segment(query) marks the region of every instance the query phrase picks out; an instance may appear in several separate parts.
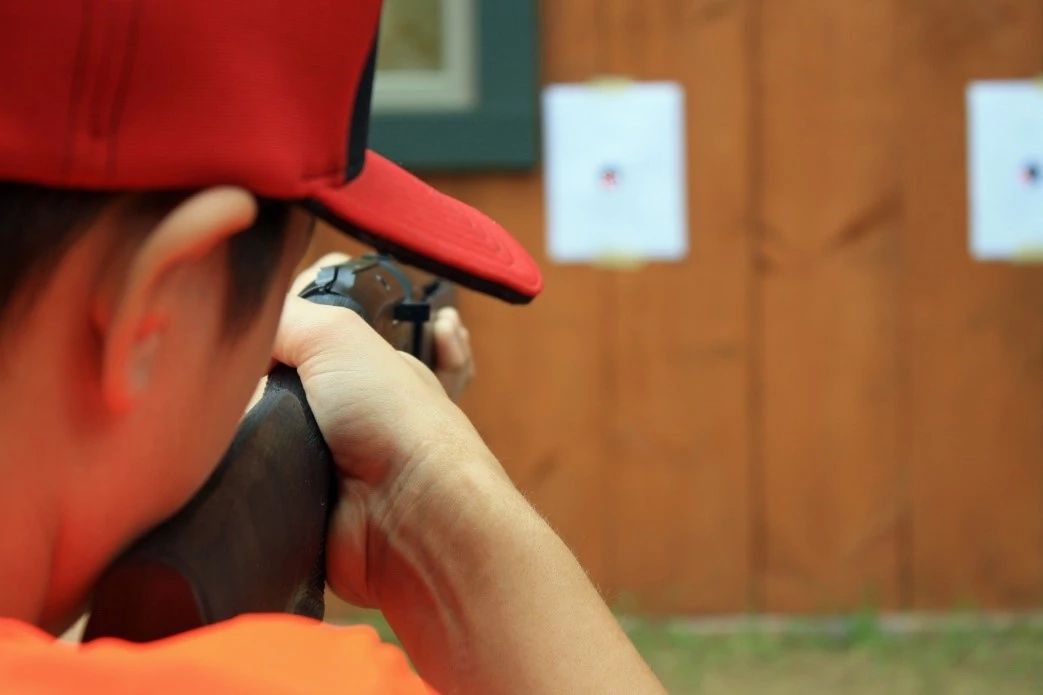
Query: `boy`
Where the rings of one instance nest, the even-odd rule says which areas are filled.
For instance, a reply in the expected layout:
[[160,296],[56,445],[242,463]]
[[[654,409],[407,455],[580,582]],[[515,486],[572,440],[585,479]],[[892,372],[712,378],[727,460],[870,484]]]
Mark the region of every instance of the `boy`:
[[[419,692],[430,686],[445,692],[657,692],[659,687],[567,549],[514,488],[496,460],[429,370],[391,349],[352,313],[287,297],[293,268],[307,245],[314,215],[386,251],[473,288],[519,303],[539,293],[540,274],[524,250],[490,219],[432,190],[365,147],[380,2],[339,0],[236,2],[232,0],[35,0],[0,4],[0,295],[0,559],[0,687],[6,692]],[[144,646],[104,640],[73,649],[52,640],[89,602],[92,582],[122,547],[177,510],[203,483],[229,441],[250,394],[272,358],[297,368],[343,481],[329,533],[327,575],[334,592],[356,604],[381,608],[426,683],[412,674],[401,654],[363,628],[335,628],[290,616],[249,616]]]

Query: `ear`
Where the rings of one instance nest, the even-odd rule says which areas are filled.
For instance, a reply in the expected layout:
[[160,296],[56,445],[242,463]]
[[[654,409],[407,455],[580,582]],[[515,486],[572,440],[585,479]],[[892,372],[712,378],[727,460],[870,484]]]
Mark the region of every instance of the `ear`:
[[257,206],[254,197],[244,189],[223,186],[209,188],[186,199],[155,224],[129,261],[123,285],[101,301],[103,305],[96,313],[102,340],[101,389],[106,404],[114,412],[125,412],[131,408],[137,396],[148,389],[153,377],[157,352],[162,341],[167,319],[159,290],[180,270],[207,257],[231,236],[248,228],[257,216]]

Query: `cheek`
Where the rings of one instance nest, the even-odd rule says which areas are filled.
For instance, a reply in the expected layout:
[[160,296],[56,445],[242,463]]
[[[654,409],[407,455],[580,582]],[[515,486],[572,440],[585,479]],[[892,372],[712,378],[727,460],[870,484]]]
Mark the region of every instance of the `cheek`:
[[182,374],[178,382],[170,384],[168,410],[162,415],[155,415],[172,424],[166,444],[157,455],[168,460],[163,467],[164,486],[152,490],[162,498],[154,499],[156,512],[163,518],[182,506],[208,478],[225,452],[250,397],[269,364],[272,343],[281,308],[281,300],[277,305],[267,306],[245,333],[221,343],[216,350],[194,356],[197,369],[192,376]]
[[209,375],[205,393],[201,393],[197,402],[206,403],[210,444],[211,451],[215,451],[218,459],[234,435],[237,425],[260,380],[266,372],[271,358],[271,350],[281,310],[281,297],[279,302],[268,305],[247,332],[222,347],[219,354],[214,356],[208,366]]

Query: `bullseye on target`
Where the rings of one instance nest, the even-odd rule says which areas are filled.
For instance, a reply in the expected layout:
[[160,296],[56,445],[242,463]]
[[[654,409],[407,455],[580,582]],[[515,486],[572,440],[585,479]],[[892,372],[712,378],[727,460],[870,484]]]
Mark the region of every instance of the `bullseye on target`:
[[1022,167],[1021,177],[1023,184],[1030,186],[1035,186],[1040,184],[1043,177],[1043,171],[1037,162],[1029,162]]

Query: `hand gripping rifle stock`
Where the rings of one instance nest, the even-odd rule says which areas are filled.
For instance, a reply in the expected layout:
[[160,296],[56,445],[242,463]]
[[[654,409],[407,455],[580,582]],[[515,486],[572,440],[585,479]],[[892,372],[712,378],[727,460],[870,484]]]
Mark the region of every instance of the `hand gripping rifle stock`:
[[[202,489],[176,514],[143,537],[115,560],[96,585],[84,641],[107,636],[138,642],[150,641],[246,613],[288,612],[322,619],[324,611],[326,525],[335,500],[336,474],[331,456],[307,403],[301,382],[294,370],[281,364],[270,374],[262,397],[243,419],[228,450]],[[311,301],[344,307],[357,312],[397,349],[410,352],[431,366],[434,358],[429,320],[439,308],[452,303],[453,287],[440,279],[418,288],[400,267],[384,256],[364,256],[339,266],[324,268],[301,295]]]

